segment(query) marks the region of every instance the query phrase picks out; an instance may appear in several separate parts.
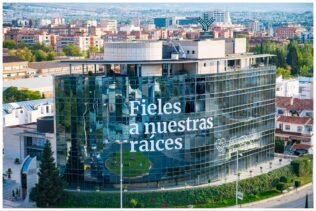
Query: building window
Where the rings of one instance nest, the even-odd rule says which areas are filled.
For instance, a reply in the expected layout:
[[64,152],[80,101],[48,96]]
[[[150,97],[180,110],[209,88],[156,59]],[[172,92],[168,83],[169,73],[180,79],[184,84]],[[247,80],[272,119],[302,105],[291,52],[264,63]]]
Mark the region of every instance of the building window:
[[191,53],[189,52],[191,51],[187,50],[187,54]]
[[306,126],[306,130],[309,132],[312,132],[312,127],[310,126]]
[[278,113],[279,115],[283,115],[284,113],[284,111],[280,109],[278,109]]
[[46,106],[46,113],[49,113],[49,106]]
[[206,67],[206,63],[204,63],[204,67]]
[[193,49],[192,54],[195,54],[195,51]]
[[313,117],[313,116],[312,112],[306,112],[306,116],[309,117]]
[[290,130],[290,125],[285,125],[285,130]]
[[23,114],[23,110],[20,110],[20,113]]
[[302,126],[298,126],[297,128],[297,132],[302,132]]

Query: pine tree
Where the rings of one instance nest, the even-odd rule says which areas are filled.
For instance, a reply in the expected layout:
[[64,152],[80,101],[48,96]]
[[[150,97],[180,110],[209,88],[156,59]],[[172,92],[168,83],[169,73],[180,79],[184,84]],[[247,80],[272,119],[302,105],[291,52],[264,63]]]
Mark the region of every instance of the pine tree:
[[47,141],[44,148],[42,155],[39,172],[38,174],[39,178],[39,182],[32,190],[30,197],[33,201],[35,201],[38,207],[52,207],[63,198],[64,193],[63,188],[64,190],[64,183],[62,179],[59,175],[59,171],[54,162],[53,153],[51,149],[51,144]]

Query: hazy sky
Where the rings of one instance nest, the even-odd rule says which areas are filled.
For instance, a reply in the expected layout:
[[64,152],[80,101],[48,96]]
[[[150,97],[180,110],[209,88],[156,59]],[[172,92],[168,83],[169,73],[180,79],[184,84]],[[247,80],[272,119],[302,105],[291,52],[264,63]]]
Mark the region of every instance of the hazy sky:
[[[41,6],[45,6],[49,7],[53,5],[55,7],[79,8],[83,8],[87,10],[92,10],[99,9],[105,7],[123,7],[133,9],[179,9],[184,8],[189,9],[187,8],[194,9],[224,9],[230,11],[291,11],[298,11],[296,12],[305,11],[313,11],[313,3],[30,3],[33,4],[40,4]],[[16,3],[19,4],[30,4],[28,3]],[[8,3],[4,3],[5,6]]]

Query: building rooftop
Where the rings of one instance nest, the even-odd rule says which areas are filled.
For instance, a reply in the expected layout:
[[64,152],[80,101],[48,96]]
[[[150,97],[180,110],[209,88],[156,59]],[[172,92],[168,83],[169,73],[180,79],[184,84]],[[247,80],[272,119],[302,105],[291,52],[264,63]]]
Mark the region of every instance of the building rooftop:
[[276,97],[276,106],[282,108],[284,108],[288,110],[313,110],[313,99],[304,99],[288,97],[278,97],[280,96]]
[[217,61],[222,60],[231,60],[247,58],[258,58],[271,57],[275,55],[271,54],[256,54],[245,53],[241,54],[229,54],[222,58],[218,58],[188,59],[170,59],[152,60],[132,61],[119,61],[99,60],[91,60],[87,59],[79,60],[64,60],[60,61],[61,63],[66,64],[158,64],[167,63],[171,64],[180,63],[195,63],[201,61],[206,61],[213,60]]
[[57,61],[47,61],[45,62],[31,62],[29,63],[29,67],[35,69],[46,69],[53,68],[68,67],[66,64],[61,63]]
[[291,151],[292,150],[302,149],[307,150],[313,147],[312,145],[306,144],[295,144],[291,147]]
[[8,63],[23,62],[28,62],[26,61],[25,61],[15,56],[3,56],[3,63]]
[[311,117],[305,117],[289,116],[281,116],[276,120],[279,122],[289,123],[296,124],[304,125],[307,124],[311,124],[309,123],[313,120],[312,119]]
[[27,101],[18,102],[10,103],[3,104],[3,113],[4,115],[12,113],[13,110],[21,108],[25,109],[29,111],[32,111],[37,110],[37,106],[42,105],[48,104],[52,104],[53,102],[53,98],[46,98],[44,99],[43,99]]

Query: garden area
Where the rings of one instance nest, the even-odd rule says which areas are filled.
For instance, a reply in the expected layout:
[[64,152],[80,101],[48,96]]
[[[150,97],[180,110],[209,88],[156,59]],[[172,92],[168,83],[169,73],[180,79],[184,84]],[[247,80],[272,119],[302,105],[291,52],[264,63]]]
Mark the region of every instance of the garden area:
[[[139,152],[132,152],[126,151],[122,153],[123,169],[123,177],[135,177],[142,176],[149,172],[151,166],[150,161],[143,153]],[[105,162],[105,166],[113,173],[117,175],[120,175],[120,154],[118,153],[113,153]]]
[[[198,208],[211,208],[233,206],[235,205],[235,181],[218,186],[167,191],[137,192],[124,192],[123,197],[123,207],[128,208],[136,207],[155,208],[164,208],[168,207],[172,208],[179,207],[177,208],[192,206]],[[272,197],[281,194],[286,190],[295,188],[312,182],[312,163],[313,159],[311,155],[306,155],[291,162],[291,164],[261,175],[239,181],[239,191],[244,192],[244,199],[238,202],[242,204],[256,201]],[[120,193],[96,192],[66,192],[64,199],[56,206],[62,208],[118,208],[120,205]],[[118,155],[113,158],[119,159]]]

